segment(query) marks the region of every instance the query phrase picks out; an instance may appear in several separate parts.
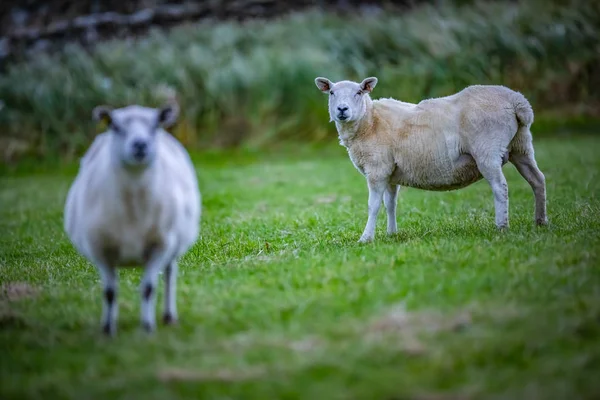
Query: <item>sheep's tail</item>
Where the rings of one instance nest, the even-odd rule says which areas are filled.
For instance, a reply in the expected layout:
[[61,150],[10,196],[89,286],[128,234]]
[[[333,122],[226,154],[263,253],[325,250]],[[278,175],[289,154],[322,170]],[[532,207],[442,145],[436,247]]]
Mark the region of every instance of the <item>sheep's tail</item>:
[[512,101],[516,118],[518,123],[518,129],[509,147],[509,152],[516,152],[522,154],[533,154],[532,137],[530,128],[534,120],[534,115],[533,110],[528,100],[520,93],[514,91],[514,95]]
[[520,127],[522,126],[529,128],[532,124],[534,120],[534,115],[533,110],[529,102],[521,93],[516,92],[512,102],[517,120]]

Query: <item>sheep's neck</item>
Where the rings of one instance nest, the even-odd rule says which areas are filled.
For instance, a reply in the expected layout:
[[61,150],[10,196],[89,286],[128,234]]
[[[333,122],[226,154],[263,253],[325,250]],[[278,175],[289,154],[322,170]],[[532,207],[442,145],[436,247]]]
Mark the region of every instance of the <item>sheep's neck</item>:
[[338,133],[340,144],[345,147],[351,147],[352,143],[368,132],[373,124],[373,105],[371,99],[367,97],[365,107],[365,113],[359,120],[346,123],[335,122]]
[[150,165],[142,166],[130,166],[124,165],[122,161],[115,157],[113,164],[113,175],[115,179],[114,183],[122,189],[128,190],[133,187],[139,187],[144,186],[148,187],[152,185],[156,174],[151,171],[155,168],[155,163],[151,163]]

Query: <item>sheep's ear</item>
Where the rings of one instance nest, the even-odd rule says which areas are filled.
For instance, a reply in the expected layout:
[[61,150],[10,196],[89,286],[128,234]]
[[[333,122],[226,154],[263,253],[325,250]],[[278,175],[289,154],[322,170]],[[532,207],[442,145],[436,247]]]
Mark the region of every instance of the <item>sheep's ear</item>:
[[370,77],[363,80],[360,85],[361,90],[365,91],[370,93],[375,87],[378,81],[379,80],[375,77]]
[[327,93],[332,89],[333,84],[329,79],[321,77],[317,77],[315,80],[316,85],[322,92]]
[[158,118],[158,122],[162,127],[167,128],[172,127],[176,123],[179,116],[179,105],[175,102],[170,102],[159,109]]
[[105,105],[101,105],[95,107],[92,112],[92,117],[94,121],[98,122],[103,121],[109,124],[112,122],[112,118],[111,113],[113,109],[110,107]]

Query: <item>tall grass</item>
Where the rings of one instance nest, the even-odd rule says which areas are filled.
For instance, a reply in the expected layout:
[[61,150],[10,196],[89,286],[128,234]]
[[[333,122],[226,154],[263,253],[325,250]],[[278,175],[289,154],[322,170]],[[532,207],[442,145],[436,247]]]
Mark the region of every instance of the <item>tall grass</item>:
[[182,107],[182,119],[174,132],[189,147],[256,145],[283,140],[324,140],[333,136],[324,99],[312,83],[316,76],[326,76],[333,80],[362,78],[374,74],[381,80],[374,97],[392,96],[412,103],[423,98],[450,94],[470,84],[503,84],[523,92],[531,101],[537,111],[581,104],[598,104],[600,80],[600,5],[596,2],[571,2],[565,5],[532,1],[483,3],[466,6],[447,4],[440,7],[424,6],[405,13],[374,12],[342,16],[312,11],[297,13],[274,20],[239,22],[206,21],[179,27],[167,33],[156,31],[136,40],[119,40],[104,42],[89,52],[73,44],[55,55],[41,55],[28,62],[10,66],[0,78],[0,96],[5,106],[0,112],[0,134],[26,141],[36,153],[43,155],[76,154],[86,147],[95,130],[90,117],[92,107],[103,102],[119,107],[130,103],[158,105],[165,90],[175,90]]

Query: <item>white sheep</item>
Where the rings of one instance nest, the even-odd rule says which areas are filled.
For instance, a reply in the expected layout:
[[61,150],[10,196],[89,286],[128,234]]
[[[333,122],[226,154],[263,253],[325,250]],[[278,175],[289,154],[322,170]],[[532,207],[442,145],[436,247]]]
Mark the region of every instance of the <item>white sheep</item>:
[[104,290],[102,326],[104,333],[114,336],[116,329],[117,307],[117,267],[145,266],[141,286],[141,320],[143,328],[149,332],[155,329],[155,300],[158,276],[164,270],[165,292],[164,324],[171,324],[177,322],[176,297],[177,261],[198,238],[201,212],[201,199],[195,170],[186,149],[171,135],[163,129],[174,124],[178,116],[178,107],[175,102],[158,109],[148,108],[134,105],[114,110],[106,106],[97,106],[92,114],[96,121],[105,120],[110,128],[97,137],[82,159],[79,171],[68,193],[64,213],[64,227],[75,248],[96,266],[100,274]]
[[366,78],[360,83],[345,80],[335,83],[326,78],[319,77],[314,80],[318,88],[329,95],[329,113],[337,128],[341,145],[346,147],[353,165],[366,177],[369,191],[368,206],[368,221],[359,242],[367,242],[374,239],[376,220],[382,200],[387,208],[387,233],[396,233],[396,202],[399,185],[427,190],[444,191],[463,188],[483,178],[488,181],[493,192],[497,227],[501,229],[508,228],[508,188],[501,168],[509,159],[533,189],[535,200],[535,220],[538,225],[547,225],[545,179],[535,160],[530,128],[534,118],[531,106],[523,95],[502,86],[470,86],[451,96],[424,100],[416,105],[391,99],[372,100],[369,95],[379,81],[374,77]]

